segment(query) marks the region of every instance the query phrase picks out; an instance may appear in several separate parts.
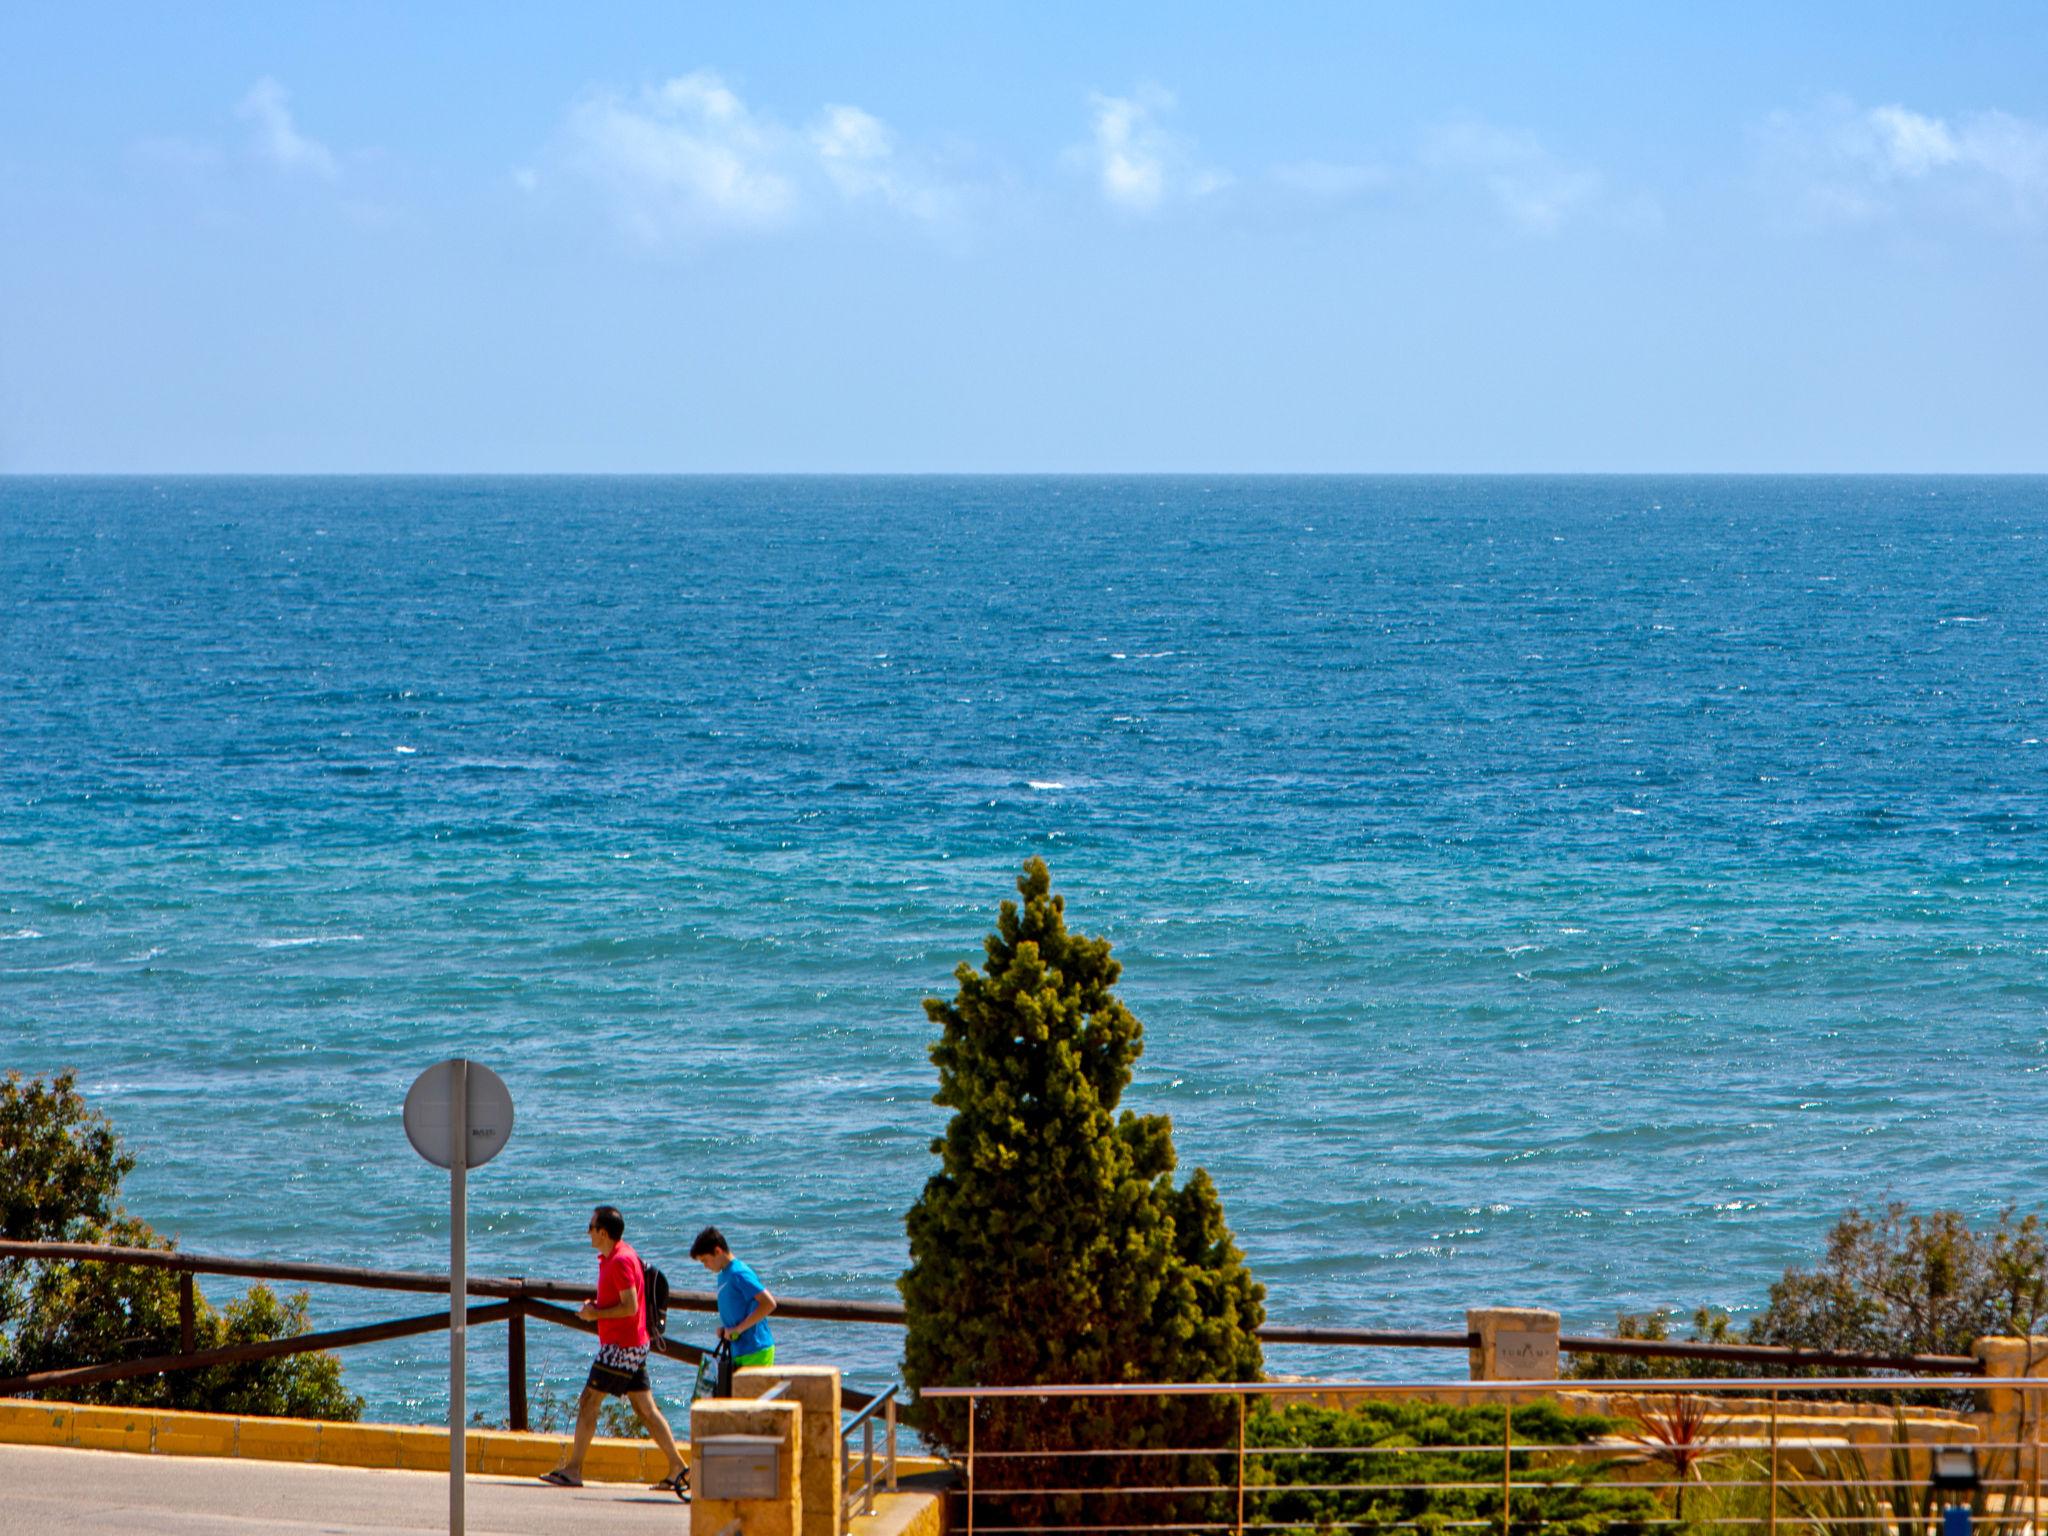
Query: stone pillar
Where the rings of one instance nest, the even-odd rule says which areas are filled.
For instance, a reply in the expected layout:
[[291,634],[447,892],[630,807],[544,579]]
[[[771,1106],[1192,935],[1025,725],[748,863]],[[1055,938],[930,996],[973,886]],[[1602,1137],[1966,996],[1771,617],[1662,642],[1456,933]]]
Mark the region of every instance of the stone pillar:
[[[715,1536],[736,1520],[745,1536],[803,1536],[803,1505],[801,1476],[802,1410],[797,1402],[778,1400],[770,1403],[708,1398],[695,1401],[690,1411],[691,1463],[695,1487],[690,1524],[691,1536]],[[724,1435],[774,1435],[782,1441],[780,1479],[772,1497],[740,1500],[710,1498],[706,1494],[707,1469],[704,1445],[708,1438]]]
[[1560,1316],[1556,1311],[1521,1308],[1468,1308],[1468,1330],[1478,1336],[1469,1351],[1470,1380],[1478,1381],[1524,1380],[1549,1381],[1558,1379]]
[[[2009,1387],[1989,1387],[1979,1392],[1975,1414],[1979,1444],[1988,1447],[1980,1454],[1980,1474],[1988,1479],[2016,1476],[2024,1480],[2033,1475],[2033,1457],[2026,1451],[1988,1449],[1999,1445],[2030,1444],[2043,1437],[2042,1409],[2048,1405],[2048,1382],[2040,1393]],[[1984,1366],[1984,1375],[1994,1378],[2048,1377],[2048,1337],[1983,1337],[1974,1341],[1972,1352]]]
[[801,1410],[801,1452],[802,1536],[839,1536],[842,1478],[842,1442],[839,1434],[841,1373],[833,1367],[791,1365],[740,1368],[734,1372],[733,1391],[736,1399],[756,1398],[780,1383],[790,1383],[781,1400],[799,1403]]

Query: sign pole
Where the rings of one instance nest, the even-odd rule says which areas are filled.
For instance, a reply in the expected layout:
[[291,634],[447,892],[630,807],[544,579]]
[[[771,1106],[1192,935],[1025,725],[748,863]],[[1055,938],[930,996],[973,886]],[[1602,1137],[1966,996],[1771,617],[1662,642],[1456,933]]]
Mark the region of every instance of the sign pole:
[[455,1060],[451,1109],[450,1184],[451,1235],[450,1328],[450,1487],[449,1536],[465,1536],[466,1446],[465,1442],[467,1269],[466,1257],[469,1067],[467,1059]]
[[404,1109],[405,1133],[415,1151],[428,1163],[449,1169],[450,1227],[449,1331],[449,1445],[450,1465],[449,1536],[464,1536],[466,1479],[466,1354],[468,1295],[467,1252],[467,1171],[490,1161],[505,1145],[513,1129],[514,1107],[505,1083],[489,1067],[462,1057],[441,1062],[422,1071],[407,1093]]

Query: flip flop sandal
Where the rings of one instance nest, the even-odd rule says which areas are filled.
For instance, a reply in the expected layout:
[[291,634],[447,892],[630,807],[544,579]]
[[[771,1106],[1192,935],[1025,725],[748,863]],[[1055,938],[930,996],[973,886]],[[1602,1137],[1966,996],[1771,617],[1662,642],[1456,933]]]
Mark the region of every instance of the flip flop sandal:
[[686,1467],[685,1469],[652,1485],[652,1489],[666,1490],[676,1493],[678,1497],[687,1501],[689,1497],[690,1475]]
[[552,1486],[568,1488],[579,1488],[583,1486],[580,1480],[571,1478],[565,1473],[558,1469],[541,1475],[538,1480]]

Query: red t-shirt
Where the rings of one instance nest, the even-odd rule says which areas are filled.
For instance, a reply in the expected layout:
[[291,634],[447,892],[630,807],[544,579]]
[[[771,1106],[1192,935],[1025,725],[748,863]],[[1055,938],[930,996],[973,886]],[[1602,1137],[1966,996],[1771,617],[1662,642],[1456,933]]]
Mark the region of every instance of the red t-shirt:
[[630,1288],[640,1295],[640,1301],[631,1317],[605,1317],[596,1322],[600,1344],[645,1348],[650,1342],[645,1320],[644,1269],[639,1256],[626,1242],[619,1241],[609,1256],[600,1256],[596,1303],[601,1308],[613,1306],[620,1300],[624,1291]]

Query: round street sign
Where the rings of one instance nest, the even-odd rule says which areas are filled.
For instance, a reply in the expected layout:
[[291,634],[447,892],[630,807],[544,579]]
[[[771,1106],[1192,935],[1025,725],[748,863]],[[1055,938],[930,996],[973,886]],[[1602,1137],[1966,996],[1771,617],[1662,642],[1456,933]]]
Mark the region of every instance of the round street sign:
[[[417,1079],[406,1096],[403,1115],[405,1129],[412,1146],[425,1159],[438,1167],[453,1168],[454,1160],[451,1150],[455,1120],[454,1087],[460,1062],[451,1059],[427,1068]],[[468,1142],[465,1168],[481,1167],[500,1151],[511,1135],[514,1117],[511,1096],[502,1079],[484,1065],[466,1062]]]

